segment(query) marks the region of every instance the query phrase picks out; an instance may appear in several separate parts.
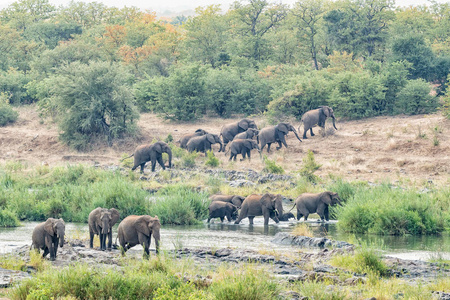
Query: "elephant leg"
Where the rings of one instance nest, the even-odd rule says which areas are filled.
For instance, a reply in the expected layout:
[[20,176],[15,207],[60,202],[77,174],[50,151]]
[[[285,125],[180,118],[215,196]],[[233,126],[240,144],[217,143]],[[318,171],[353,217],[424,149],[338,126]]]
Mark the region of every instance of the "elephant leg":
[[101,233],[99,234],[100,240],[100,248],[103,252],[105,249],[105,234]]
[[247,213],[247,209],[242,209],[237,220],[236,220],[234,224],[239,224],[242,219],[246,217]]
[[305,128],[303,134],[303,139],[307,139],[306,134],[308,130],[305,126]]
[[304,221],[307,221],[307,219],[309,215],[310,214],[306,213],[304,215]]
[[220,219],[223,224],[224,218],[224,216],[221,216]]
[[276,150],[278,150],[282,148],[282,142],[281,141],[277,141],[278,145],[276,148]]
[[326,221],[329,221],[329,207],[327,204],[325,207],[324,214]]
[[140,173],[144,173],[145,162],[141,164],[140,165],[140,170],[141,168]]
[[251,153],[250,155],[251,151],[249,150],[247,150],[247,155],[250,162],[251,160]]
[[44,250],[42,257],[45,258],[49,252],[49,251],[48,247],[45,247]]
[[153,173],[155,171],[156,163],[156,159],[152,159],[151,162],[151,167]]
[[255,224],[253,222],[254,216],[250,216],[248,217],[249,221],[249,224],[251,225]]
[[164,171],[165,169],[165,167],[164,162],[162,158],[162,154],[161,156],[158,156],[157,160],[159,164],[162,168]]
[[93,241],[95,233],[92,231],[90,231],[90,248],[93,248]]
[[112,228],[111,228],[107,236],[108,238],[108,243],[107,248],[110,252],[112,248]]
[[298,211],[297,212],[297,221],[301,220],[299,219],[304,215]]
[[240,161],[246,160],[245,159],[246,155],[246,151],[244,150],[241,151],[242,159]]
[[270,149],[271,143],[268,143],[267,146],[268,146],[267,151],[267,153],[270,153]]
[[[284,135],[281,141],[282,144],[283,142],[283,144],[287,149],[288,146],[285,139],[285,137]],[[279,141],[280,147],[281,149],[281,145]]]
[[315,134],[314,135],[313,131],[311,126],[310,131],[311,136],[314,136]]

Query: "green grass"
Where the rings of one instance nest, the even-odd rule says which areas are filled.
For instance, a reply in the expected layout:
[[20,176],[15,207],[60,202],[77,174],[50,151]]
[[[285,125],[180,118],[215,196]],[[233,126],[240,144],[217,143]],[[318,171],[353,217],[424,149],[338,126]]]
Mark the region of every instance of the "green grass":
[[387,266],[383,263],[381,259],[381,255],[373,249],[366,246],[362,246],[356,250],[354,254],[337,255],[333,257],[331,261],[331,265],[345,269],[349,271],[355,272],[360,274],[369,273],[373,274],[377,276],[384,276],[388,275],[388,270]]

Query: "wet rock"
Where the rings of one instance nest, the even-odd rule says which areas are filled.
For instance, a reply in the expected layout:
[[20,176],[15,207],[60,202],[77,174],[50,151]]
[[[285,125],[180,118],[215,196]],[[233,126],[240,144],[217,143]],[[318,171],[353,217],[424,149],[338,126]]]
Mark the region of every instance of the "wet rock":
[[281,299],[290,300],[306,300],[310,298],[306,297],[305,297],[298,293],[299,292],[291,291],[288,291],[284,292],[279,294],[279,295]]
[[365,284],[366,283],[366,279],[362,277],[353,277],[346,279],[344,282],[345,285],[349,285],[353,286],[361,284]]
[[303,236],[297,236],[293,235],[284,232],[280,232],[276,234],[272,240],[273,243],[288,245],[294,245],[302,247],[311,248],[326,248],[324,247],[336,248],[353,247],[353,245],[343,241],[336,241],[325,238],[314,238]]
[[242,179],[238,179],[240,180],[230,181],[228,184],[232,187],[239,187],[254,186],[255,184],[255,183],[248,180]]
[[435,291],[433,291],[432,294],[440,300],[450,300],[450,293]]
[[303,282],[307,281],[318,282],[326,282],[334,284],[338,284],[342,283],[338,276],[329,275],[322,273],[312,272],[308,272],[306,273],[301,275],[294,281],[299,281]]
[[216,251],[215,250],[214,256],[218,257],[222,257],[229,256],[231,254],[232,250],[229,248],[223,248],[221,249],[220,249]]
[[32,276],[26,272],[14,270],[11,270],[0,268],[0,288],[6,288],[11,286],[16,282],[18,282],[24,279],[29,278]]

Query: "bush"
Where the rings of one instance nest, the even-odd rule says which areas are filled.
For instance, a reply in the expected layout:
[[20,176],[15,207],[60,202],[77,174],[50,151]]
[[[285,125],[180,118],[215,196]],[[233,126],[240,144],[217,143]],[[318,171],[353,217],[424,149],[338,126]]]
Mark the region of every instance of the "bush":
[[182,158],[182,166],[186,168],[192,168],[196,166],[195,160],[198,156],[198,153],[194,151],[195,152],[184,152],[184,154]]
[[404,88],[400,91],[398,95],[398,99],[395,104],[394,111],[397,113],[412,115],[419,114],[430,113],[435,111],[437,107],[437,98],[431,95],[430,96],[431,88],[430,84],[426,82],[422,79],[418,79],[409,81]]
[[207,159],[205,163],[206,166],[215,167],[219,166],[220,161],[219,160],[214,154],[212,151],[208,151],[207,154]]
[[322,165],[318,164],[315,161],[314,154],[310,149],[307,154],[303,159],[303,165],[300,171],[300,175],[304,177],[310,182],[316,182],[319,178],[313,173],[318,170]]
[[14,123],[17,119],[18,117],[18,113],[14,110],[13,110],[11,106],[7,104],[2,104],[0,101],[0,126],[4,126],[10,123]]
[[338,267],[341,267],[348,270],[362,274],[367,273],[373,273],[379,276],[388,276],[388,267],[383,263],[381,259],[381,255],[374,250],[366,246],[362,246],[356,250],[354,255],[337,255],[331,260],[331,264]]
[[16,227],[20,225],[20,223],[17,217],[14,213],[10,211],[5,209],[6,210],[0,210],[0,227]]
[[263,162],[264,160],[264,165],[265,165],[262,171],[264,172],[276,174],[283,174],[285,173],[284,169],[280,166],[276,164],[275,160],[272,160],[266,157],[268,156],[264,155]]

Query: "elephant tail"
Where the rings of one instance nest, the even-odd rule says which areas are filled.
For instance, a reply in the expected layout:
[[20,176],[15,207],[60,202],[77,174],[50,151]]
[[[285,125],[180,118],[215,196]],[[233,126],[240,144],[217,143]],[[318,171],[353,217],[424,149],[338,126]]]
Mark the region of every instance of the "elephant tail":
[[287,212],[291,212],[294,208],[296,205],[296,203],[294,203],[293,207]]
[[120,162],[124,161],[124,160],[134,156],[134,153],[130,155],[129,156],[124,158],[121,160],[120,161]]

